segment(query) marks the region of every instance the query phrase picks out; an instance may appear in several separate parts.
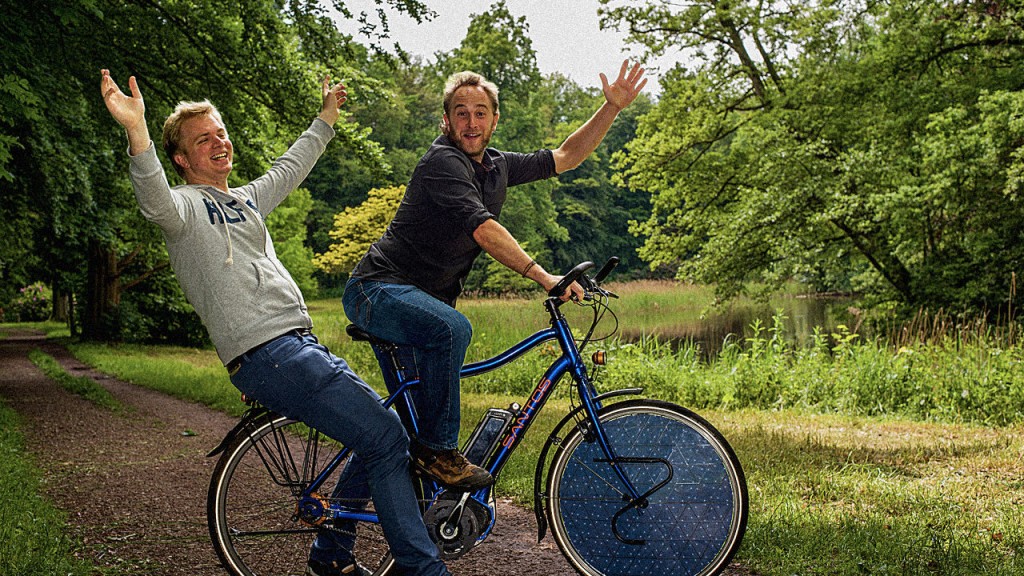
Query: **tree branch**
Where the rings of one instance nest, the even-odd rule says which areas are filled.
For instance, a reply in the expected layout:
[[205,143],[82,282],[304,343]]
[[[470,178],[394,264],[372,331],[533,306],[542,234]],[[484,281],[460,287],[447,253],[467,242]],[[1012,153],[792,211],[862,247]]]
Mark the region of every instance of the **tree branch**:
[[158,272],[169,267],[169,262],[166,261],[155,266],[129,282],[121,284],[121,292],[129,290],[140,284],[154,275]]

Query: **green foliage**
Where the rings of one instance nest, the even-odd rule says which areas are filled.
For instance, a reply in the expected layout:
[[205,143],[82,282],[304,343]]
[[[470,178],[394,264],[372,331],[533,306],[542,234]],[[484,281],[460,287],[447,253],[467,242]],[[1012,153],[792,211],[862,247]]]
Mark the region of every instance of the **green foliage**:
[[539,83],[541,78],[531,40],[528,35],[529,27],[526,17],[513,17],[504,0],[498,0],[482,13],[473,14],[463,42],[450,56],[441,58],[441,66],[449,74],[463,70],[471,70],[481,74],[499,86],[501,98],[500,112],[505,112],[505,102],[520,104],[525,104]]
[[20,289],[17,296],[11,301],[6,309],[0,308],[0,321],[19,322],[36,322],[45,320],[50,317],[52,295],[50,291],[40,283],[35,283]]
[[7,406],[0,404],[0,463],[0,555],[0,574],[32,576],[51,576],[55,574],[74,576],[94,574],[94,569],[73,555],[74,543],[67,535],[65,515],[42,497],[41,473],[27,457],[17,415]]
[[[70,2],[44,1],[32,3],[6,3],[0,29],[5,47],[0,57],[4,72],[0,84],[0,181],[5,202],[0,207],[0,233],[10,240],[0,247],[0,302],[10,299],[12,289],[38,280],[77,296],[90,313],[81,315],[83,323],[106,322],[127,332],[111,336],[135,338],[148,328],[135,314],[146,309],[148,300],[178,300],[175,286],[170,293],[122,298],[126,309],[114,310],[118,290],[92,291],[86,288],[116,283],[128,290],[155,291],[169,285],[150,281],[167,262],[157,228],[143,223],[128,184],[123,130],[109,117],[98,91],[99,68],[108,68],[123,88],[129,75],[136,75],[146,100],[150,131],[158,141],[163,120],[179,100],[209,99],[221,109],[237,151],[233,185],[260,176],[315,115],[320,106],[319,80],[325,73],[358,81],[362,78],[358,58],[365,56],[337,31],[323,4],[264,0],[242,3],[214,0],[208,2],[81,0]],[[384,156],[365,128],[341,121],[335,145],[369,165],[381,165]],[[427,10],[417,0],[394,0],[388,3],[421,18]],[[114,270],[95,266],[110,257]],[[299,252],[298,247],[284,246],[284,252]]]
[[[4,98],[0,99],[0,111],[3,124],[9,127],[15,125],[16,119],[39,120],[40,116],[38,110],[41,104],[40,98],[31,89],[26,79],[12,74],[6,74],[0,80],[0,93],[4,94]],[[0,139],[0,180],[13,181],[13,174],[6,168],[13,157],[13,149],[22,147],[14,136],[2,135]]]
[[1023,215],[1011,191],[1020,168],[1019,120],[1013,94],[1019,91],[1022,37],[1017,7],[904,0],[886,3],[826,2],[778,12],[773,6],[755,2],[722,3],[702,1],[679,6],[617,3],[603,13],[607,25],[630,24],[633,39],[657,55],[670,46],[694,57],[662,78],[663,98],[643,120],[622,161],[628,185],[652,194],[653,213],[633,229],[648,237],[640,254],[653,266],[673,267],[679,277],[717,285],[723,297],[743,292],[746,280],[758,279],[771,288],[794,277],[826,290],[854,290],[905,305],[993,310],[1005,307],[1012,273],[1022,266],[1019,231],[1009,226]]
[[322,271],[329,274],[348,274],[364,255],[372,243],[381,237],[394,215],[405,192],[405,186],[386,188],[377,188],[370,190],[367,200],[358,206],[349,208],[336,215],[330,236],[334,242],[325,253],[319,254],[313,259],[313,263]]
[[611,359],[604,375],[607,388],[618,388],[644,381],[648,393],[699,409],[734,410],[748,408],[764,410],[795,409],[808,412],[909,418],[915,420],[1007,426],[1024,420],[1024,379],[1015,374],[1024,358],[1024,349],[1016,345],[1000,345],[982,340],[944,340],[937,343],[910,345],[895,351],[882,343],[861,341],[845,330],[827,337],[819,335],[809,347],[794,347],[782,328],[781,317],[776,317],[772,327],[766,330],[755,324],[753,335],[729,346],[708,364],[691,346],[675,350],[655,340],[619,344],[610,350]]
[[[591,158],[575,169],[560,176],[554,196],[559,222],[567,231],[567,240],[549,242],[554,269],[561,273],[586,260],[599,261],[614,255],[620,258],[616,277],[640,276],[644,267],[637,251],[644,241],[630,232],[630,222],[645,219],[650,215],[649,196],[625,186],[614,177],[613,158],[635,135],[638,119],[650,110],[651,102],[643,92],[630,107],[621,112],[601,144]],[[555,136],[548,139],[548,146],[555,147],[580,125],[603,103],[603,95],[595,91],[585,91],[573,84],[561,85],[556,77],[545,86],[556,86],[556,117],[563,116],[564,120],[557,126]]]
[[[505,266],[486,254],[483,258],[485,264],[482,268],[484,272],[483,279],[479,281],[479,292],[486,294],[506,294],[529,291],[535,289],[536,283],[522,276],[517,272]],[[524,243],[523,247],[525,251],[530,251],[529,245]]]
[[312,197],[308,190],[300,188],[293,192],[266,217],[266,224],[269,232],[274,241],[274,246],[278,257],[306,297],[315,297],[319,287],[314,277],[313,252],[305,243],[307,230],[305,223],[313,207]]

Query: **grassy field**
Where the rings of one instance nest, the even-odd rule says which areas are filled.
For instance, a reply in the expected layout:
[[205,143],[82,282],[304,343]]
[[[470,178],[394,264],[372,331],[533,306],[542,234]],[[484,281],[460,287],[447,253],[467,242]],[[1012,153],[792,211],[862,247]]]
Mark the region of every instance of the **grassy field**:
[[[640,343],[605,341],[611,362],[596,375],[600,391],[644,384],[649,395],[679,402],[701,413],[728,437],[745,468],[751,495],[751,515],[739,560],[764,575],[820,574],[837,575],[888,574],[1008,575],[1024,573],[1024,443],[1021,439],[1024,404],[1023,354],[1018,346],[1002,344],[980,332],[968,337],[958,334],[893,348],[845,333],[819,336],[807,346],[793,346],[778,318],[708,363],[693,348],[671,346],[652,338]],[[117,376],[238,414],[243,407],[212,351],[156,347],[72,344],[81,359]],[[545,324],[539,300],[494,300],[462,301],[460,308],[476,326],[469,360],[485,358]],[[523,402],[552,353],[548,350],[529,355],[509,368],[465,381],[463,431],[468,434],[485,408]],[[622,286],[616,311],[623,325],[641,316],[650,334],[681,310],[698,317],[706,301],[681,291],[657,286]],[[527,504],[532,498],[533,463],[549,428],[567,411],[568,399],[563,386],[502,475],[498,491]],[[344,337],[344,316],[337,301],[311,302],[319,337],[379,389],[381,381],[369,348]],[[589,319],[589,311],[566,306],[574,319]]]

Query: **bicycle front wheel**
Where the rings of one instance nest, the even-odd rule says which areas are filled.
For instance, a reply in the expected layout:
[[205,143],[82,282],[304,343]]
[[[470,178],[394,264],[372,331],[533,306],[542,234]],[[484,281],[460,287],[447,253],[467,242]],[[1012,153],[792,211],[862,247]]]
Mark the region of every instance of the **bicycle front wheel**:
[[[225,568],[234,576],[304,575],[313,542],[320,534],[325,535],[320,543],[344,544],[361,564],[377,576],[388,574],[394,564],[379,524],[371,522],[336,522],[328,518],[327,508],[343,505],[355,510],[374,511],[365,484],[365,474],[358,472],[356,464],[348,474],[345,469],[353,460],[350,455],[317,491],[318,499],[301,498],[310,484],[340,452],[341,445],[294,420],[270,414],[240,433],[218,461],[210,484],[207,507],[209,529],[214,546]],[[339,480],[353,485],[344,490],[334,491]],[[361,495],[346,501],[343,495]]]
[[718,574],[727,564],[740,544],[748,516],[748,497],[744,475],[735,454],[722,435],[704,419],[689,410],[671,403],[649,400],[634,400],[608,406],[599,413],[600,422],[621,469],[643,498],[633,502],[592,432],[592,425],[585,421],[569,432],[552,460],[548,481],[548,513],[555,539],[572,566],[582,575],[622,576],[644,574],[707,576]]

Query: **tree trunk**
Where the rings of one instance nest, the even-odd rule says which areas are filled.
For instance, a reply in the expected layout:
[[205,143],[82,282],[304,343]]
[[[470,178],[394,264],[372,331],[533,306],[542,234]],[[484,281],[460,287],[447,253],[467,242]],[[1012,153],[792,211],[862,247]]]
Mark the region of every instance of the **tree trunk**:
[[85,309],[82,316],[82,335],[83,339],[107,341],[118,339],[120,334],[118,316],[121,289],[117,254],[107,246],[103,246],[97,240],[91,240],[89,250],[85,302]]
[[67,322],[69,318],[69,294],[62,289],[56,282],[51,286],[52,296],[52,320],[59,322]]

